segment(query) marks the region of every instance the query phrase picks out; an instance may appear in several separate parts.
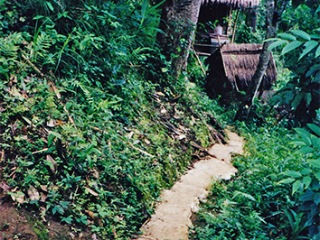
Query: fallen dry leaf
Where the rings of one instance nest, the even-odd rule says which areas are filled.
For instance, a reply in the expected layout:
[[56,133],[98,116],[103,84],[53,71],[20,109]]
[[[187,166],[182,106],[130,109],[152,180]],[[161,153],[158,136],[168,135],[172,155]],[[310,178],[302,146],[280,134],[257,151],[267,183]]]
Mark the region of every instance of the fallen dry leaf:
[[47,186],[45,185],[40,185],[41,190],[44,192],[48,192]]
[[[45,152],[49,149],[48,148],[44,148],[44,149],[32,152],[32,154],[36,154],[40,153]],[[44,140],[44,138],[41,139]]]
[[5,192],[7,192],[12,188],[4,182],[2,182],[0,184],[0,188]]
[[47,196],[46,194],[42,193],[40,193],[41,196],[40,201],[42,202],[46,202]]
[[36,188],[32,186],[30,186],[28,190],[28,193],[30,200],[36,200],[36,201],[40,200],[40,195]]
[[92,236],[92,240],[98,240],[97,236],[95,235],[97,234],[93,234]]
[[145,143],[149,146],[151,143],[148,139],[144,139]]
[[18,202],[16,203],[23,204],[25,201],[25,194],[20,191],[16,192],[11,192],[11,194],[10,194],[13,201]]
[[99,171],[97,169],[93,168],[91,171],[93,178],[94,176],[97,180],[99,177]]
[[89,210],[85,210],[85,213],[93,220],[97,219],[96,218],[94,212],[93,212]]
[[4,161],[5,155],[5,153],[3,148],[0,155],[0,161],[1,163],[3,159]]
[[53,174],[55,174],[55,173],[57,169],[57,162],[49,155],[47,155],[46,158],[47,162],[48,161],[50,169]]
[[48,120],[50,121],[47,121],[46,125],[49,127],[55,127],[56,125],[56,121],[52,119]]
[[130,139],[131,139],[134,134],[134,132],[132,131],[127,134],[126,135],[127,138]]
[[156,92],[154,93],[158,95],[159,96],[163,96],[161,97],[165,96],[165,94],[161,92]]
[[100,196],[99,195],[98,193],[88,187],[85,187],[86,190],[91,194],[96,197]]

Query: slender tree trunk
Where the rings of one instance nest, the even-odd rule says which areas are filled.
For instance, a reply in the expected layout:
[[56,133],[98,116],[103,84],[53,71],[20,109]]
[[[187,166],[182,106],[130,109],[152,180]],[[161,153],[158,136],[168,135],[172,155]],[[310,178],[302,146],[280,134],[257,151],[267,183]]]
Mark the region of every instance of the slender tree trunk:
[[[263,43],[262,51],[259,57],[259,62],[256,70],[253,76],[252,80],[253,84],[249,88],[247,94],[246,100],[243,102],[239,108],[235,118],[237,120],[242,120],[247,119],[252,107],[254,103],[255,98],[259,88],[263,80],[264,75],[268,66],[270,58],[270,51],[267,50],[271,43],[272,42],[268,41]],[[276,32],[276,27],[278,20],[278,14],[276,10],[274,0],[266,0],[266,39],[270,38],[275,36]]]
[[157,41],[161,49],[162,54],[166,56],[167,60],[171,61],[173,73],[178,77],[182,71],[186,69],[189,51],[193,38],[201,4],[201,0],[167,0],[164,4],[162,11],[161,21],[159,28],[163,31],[158,34]]

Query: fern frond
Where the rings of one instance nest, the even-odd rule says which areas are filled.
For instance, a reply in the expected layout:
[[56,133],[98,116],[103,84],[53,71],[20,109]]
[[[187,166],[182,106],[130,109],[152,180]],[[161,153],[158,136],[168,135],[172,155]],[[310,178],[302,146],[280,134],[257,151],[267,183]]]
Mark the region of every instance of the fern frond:
[[[43,64],[44,63],[50,63],[54,60],[50,59],[47,59],[49,55],[49,50],[50,48],[53,44],[54,40],[49,34],[45,32],[41,32],[40,34],[36,36],[32,43],[29,47],[29,57],[33,62],[37,63],[41,63],[42,66]],[[52,58],[52,54],[51,56],[48,58]]]
[[16,59],[18,54],[19,46],[17,46],[23,42],[23,38],[21,34],[19,33],[14,33],[5,38],[0,38],[0,51],[1,55],[5,57],[12,58]]
[[76,80],[72,82],[71,81],[71,85],[76,89],[80,89],[83,93],[85,96],[85,98],[87,102],[88,103],[92,104],[94,101],[94,99],[92,95],[91,96],[91,92],[90,90],[84,83],[77,80]]

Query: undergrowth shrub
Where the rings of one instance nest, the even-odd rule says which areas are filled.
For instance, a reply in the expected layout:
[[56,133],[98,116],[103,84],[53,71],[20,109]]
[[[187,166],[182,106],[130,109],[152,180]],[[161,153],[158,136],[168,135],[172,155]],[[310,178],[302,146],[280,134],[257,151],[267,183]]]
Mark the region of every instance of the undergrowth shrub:
[[[214,113],[224,111],[205,96],[194,86],[185,89],[186,79],[182,78],[176,83],[172,78],[165,82],[167,75],[156,75],[161,81],[155,83],[149,82],[146,74],[153,65],[147,61],[152,58],[162,58],[153,42],[158,26],[158,6],[149,6],[147,1],[54,1],[31,0],[10,2],[0,1],[1,16],[5,21],[0,24],[0,106],[0,180],[8,196],[18,205],[36,212],[44,221],[52,218],[69,225],[77,232],[88,227],[102,239],[128,239],[139,232],[139,228],[150,215],[161,190],[169,187],[186,169],[192,159],[189,141],[194,139],[205,147],[210,143],[208,126],[209,120],[213,121]],[[179,95],[174,95],[171,89],[180,89]],[[211,125],[219,127],[219,119]],[[10,15],[17,21],[10,21]],[[171,64],[164,61],[163,66]]]
[[320,127],[315,124],[308,124],[307,129],[299,128],[294,129],[298,135],[294,140],[293,144],[297,152],[301,153],[304,157],[301,161],[301,166],[298,168],[289,170],[282,173],[285,177],[280,183],[292,185],[292,195],[299,197],[297,204],[298,205],[297,209],[291,209],[285,213],[293,230],[294,237],[298,237],[301,232],[307,233],[310,238],[317,239],[320,237],[320,224],[319,220],[320,212],[320,140]]
[[[292,150],[292,132],[283,128],[274,126],[269,129],[264,126],[262,127],[253,126],[242,128],[246,141],[246,154],[235,158],[233,163],[239,170],[236,176],[229,181],[222,181],[214,183],[211,194],[197,216],[196,225],[191,229],[190,234],[191,239],[296,239],[303,236],[307,236],[306,227],[310,222],[310,217],[320,214],[314,212],[306,218],[300,213],[298,209],[303,207],[299,201],[300,194],[292,194],[291,187],[287,185],[282,185],[283,176],[289,173],[300,172],[303,168],[305,156],[302,152],[298,151]],[[306,197],[302,197],[301,200],[305,199],[307,201]],[[303,183],[299,181],[299,186]]]

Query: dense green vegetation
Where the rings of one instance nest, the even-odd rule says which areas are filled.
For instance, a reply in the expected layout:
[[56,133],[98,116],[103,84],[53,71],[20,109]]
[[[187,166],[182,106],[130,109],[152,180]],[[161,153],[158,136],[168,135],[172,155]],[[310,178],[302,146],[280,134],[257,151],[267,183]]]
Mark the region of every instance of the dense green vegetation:
[[[279,89],[271,100],[271,105],[281,107],[278,112],[278,122],[269,118],[262,125],[256,124],[251,120],[251,124],[237,123],[237,128],[246,137],[246,155],[235,158],[234,164],[239,170],[238,174],[230,181],[217,182],[213,184],[211,195],[197,216],[195,227],[190,230],[190,239],[318,239],[320,235],[320,161],[320,118],[319,114],[320,94],[320,42],[319,7],[308,1],[308,5],[302,4],[295,8],[287,8],[283,15],[277,38],[267,40],[272,42],[270,49],[279,48],[279,52],[275,52],[276,56],[279,76],[277,89]],[[249,31],[250,27],[242,26],[240,36],[256,41],[259,37],[261,29],[254,35]],[[256,104],[256,115],[262,117],[270,116],[262,105]],[[288,128],[296,127],[293,131]]]
[[[320,8],[316,1],[298,1],[298,6],[296,1],[283,0],[274,2],[278,7],[277,15],[278,23],[278,33],[276,38],[269,39],[266,41],[273,41],[269,49],[274,51],[274,55],[277,61],[278,81],[277,91],[271,103],[274,107],[287,108],[282,112],[282,116],[295,124],[298,122],[304,124],[313,121],[316,117],[316,112],[320,107],[320,69],[320,57],[320,45],[319,41],[320,37]],[[264,40],[265,26],[264,20],[265,8],[262,3],[258,10],[257,29],[254,33],[251,28],[246,25],[244,21],[240,24],[236,40],[239,42],[255,42],[260,43]],[[245,15],[243,15],[241,20],[245,20]]]
[[294,135],[291,131],[281,127],[262,126],[258,127],[254,125],[246,126],[242,124],[239,128],[241,132],[245,133],[246,145],[246,154],[235,158],[233,163],[240,170],[232,180],[214,183],[211,195],[198,216],[196,227],[191,230],[191,239],[298,239],[304,236],[309,240],[308,236],[316,240],[319,236],[320,173],[319,154],[320,128],[315,125],[310,125],[309,131],[302,129],[296,129],[300,137]]
[[[32,0],[28,1],[0,1],[1,17],[0,34],[0,106],[1,112],[0,127],[1,171],[0,180],[6,187],[7,194],[20,206],[40,213],[43,220],[53,218],[71,226],[75,230],[90,227],[91,231],[104,239],[118,238],[124,239],[138,233],[139,228],[150,215],[155,201],[163,188],[168,188],[185,170],[192,159],[189,141],[193,140],[204,146],[210,143],[208,122],[213,119],[215,104],[183,77],[177,81],[170,77],[170,64],[164,60],[161,64],[155,64],[163,59],[154,43],[155,34],[159,19],[157,6],[152,7],[145,1],[53,1]],[[221,130],[217,121],[213,127]]]
[[[226,109],[207,97],[202,88],[204,76],[199,62],[194,54],[190,53],[188,70],[175,79],[170,63],[155,43],[155,37],[158,32],[160,5],[150,5],[148,0],[82,1],[52,0],[0,1],[0,188],[5,194],[4,201],[14,201],[18,207],[25,208],[39,216],[41,221],[53,219],[69,226],[75,233],[88,229],[102,239],[128,239],[139,233],[139,228],[150,215],[161,190],[170,187],[187,168],[192,160],[193,150],[189,143],[193,140],[202,146],[207,146],[215,140],[214,136],[221,137],[226,123],[231,124],[235,112],[232,107]],[[294,104],[288,116],[282,116],[281,123],[284,127],[304,126],[310,121],[307,130],[300,128],[296,129],[301,138],[294,136],[294,132],[283,127],[276,127],[277,122],[269,109],[258,103],[255,109],[256,117],[249,123],[238,123],[238,130],[247,137],[247,154],[234,160],[240,173],[229,182],[214,183],[212,198],[201,213],[193,234],[194,238],[205,239],[257,238],[261,239],[295,237],[309,233],[312,237],[320,231],[314,227],[318,223],[319,209],[319,134],[316,97],[315,84],[319,84],[319,29],[310,29],[308,23],[308,28],[302,29],[305,33],[295,32],[279,35],[278,41],[287,36],[285,45],[298,39],[301,43],[287,52],[293,61],[278,65],[287,68],[279,86],[291,86],[296,91],[285,90],[287,104]],[[305,18],[291,18],[290,13],[286,13],[281,24],[283,32],[301,26]],[[298,16],[310,12],[318,17],[319,11],[311,11],[309,6],[298,7]],[[245,26],[240,26],[242,36],[253,41],[263,38],[257,36],[253,40]],[[297,118],[296,109],[307,114]],[[258,34],[263,31],[262,23]],[[301,68],[295,68],[297,62]]]

